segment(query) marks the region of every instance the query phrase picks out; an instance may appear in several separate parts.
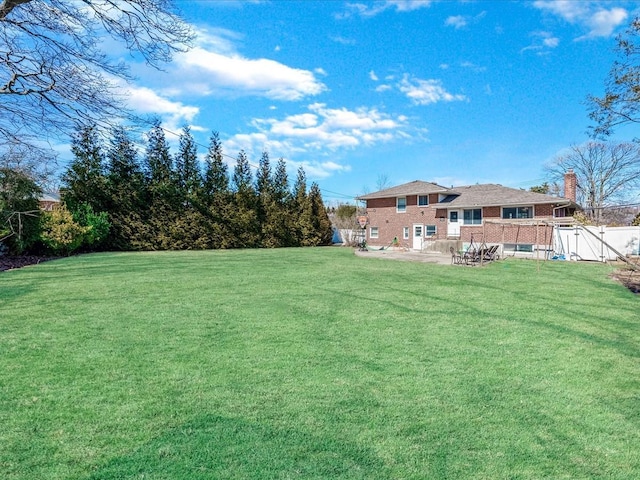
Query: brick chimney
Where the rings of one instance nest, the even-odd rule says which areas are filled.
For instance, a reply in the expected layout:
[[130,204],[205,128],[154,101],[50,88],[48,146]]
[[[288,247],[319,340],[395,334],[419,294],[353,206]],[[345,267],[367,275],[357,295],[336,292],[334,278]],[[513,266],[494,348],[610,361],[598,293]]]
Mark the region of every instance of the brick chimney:
[[577,178],[575,173],[571,167],[564,175],[564,197],[571,200],[571,201],[576,202],[576,198]]

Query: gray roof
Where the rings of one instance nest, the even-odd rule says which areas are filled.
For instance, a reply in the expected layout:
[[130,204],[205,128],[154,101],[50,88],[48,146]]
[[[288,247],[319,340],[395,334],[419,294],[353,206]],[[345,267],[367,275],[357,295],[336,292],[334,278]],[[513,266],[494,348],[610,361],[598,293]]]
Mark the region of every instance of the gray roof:
[[359,200],[363,200],[411,195],[422,195],[430,193],[440,193],[448,195],[442,203],[446,203],[446,208],[461,208],[515,205],[523,206],[539,204],[572,204],[571,200],[563,197],[559,197],[512,188],[496,184],[480,184],[457,187],[451,189],[429,182],[415,181],[394,187],[358,197]]
[[540,204],[568,204],[572,203],[569,199],[507,187],[496,184],[478,184],[468,186],[456,187],[455,191],[460,195],[452,200],[449,204],[451,208],[490,206],[519,205],[522,206]]
[[357,197],[358,200],[363,200],[394,197],[410,195],[426,195],[432,193],[448,193],[452,191],[446,187],[430,182],[416,180],[411,182]]
[[39,199],[41,201],[56,202],[60,202],[61,200],[60,196],[58,193],[52,192],[46,192],[42,193]]

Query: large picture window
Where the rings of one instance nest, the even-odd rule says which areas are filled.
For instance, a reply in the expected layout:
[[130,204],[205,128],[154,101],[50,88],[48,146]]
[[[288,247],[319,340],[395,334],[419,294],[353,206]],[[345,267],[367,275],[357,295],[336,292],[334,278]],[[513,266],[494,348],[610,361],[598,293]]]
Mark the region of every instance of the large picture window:
[[464,210],[463,215],[463,225],[478,225],[482,224],[482,209],[467,209],[469,210]]
[[533,207],[529,206],[524,207],[503,207],[502,212],[502,219],[525,219],[533,217]]
[[397,200],[397,212],[405,212],[406,210],[406,197],[398,197]]

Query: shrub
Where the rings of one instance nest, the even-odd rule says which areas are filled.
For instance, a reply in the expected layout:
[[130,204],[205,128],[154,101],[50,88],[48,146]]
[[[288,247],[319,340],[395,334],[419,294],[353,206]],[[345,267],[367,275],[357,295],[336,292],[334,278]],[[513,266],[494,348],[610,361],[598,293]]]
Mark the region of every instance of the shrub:
[[63,206],[50,212],[44,212],[42,216],[41,229],[41,240],[55,255],[69,255],[75,251],[84,243],[91,228],[82,226],[75,221],[71,213]]

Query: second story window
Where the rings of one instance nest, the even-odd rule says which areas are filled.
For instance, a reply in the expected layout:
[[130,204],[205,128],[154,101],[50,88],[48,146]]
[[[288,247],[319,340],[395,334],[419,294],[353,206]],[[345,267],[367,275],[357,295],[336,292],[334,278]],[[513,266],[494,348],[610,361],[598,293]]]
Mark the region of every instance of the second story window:
[[397,212],[405,212],[406,210],[406,197],[397,197]]
[[428,199],[428,195],[419,195],[418,198],[418,206],[427,206],[429,203]]

